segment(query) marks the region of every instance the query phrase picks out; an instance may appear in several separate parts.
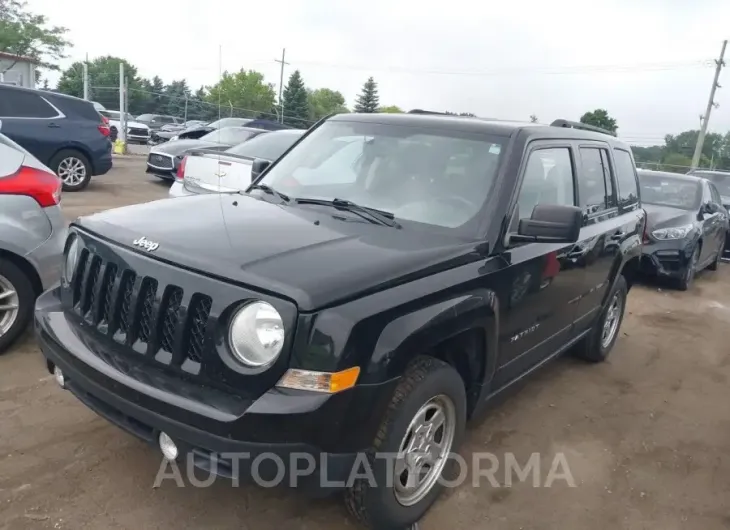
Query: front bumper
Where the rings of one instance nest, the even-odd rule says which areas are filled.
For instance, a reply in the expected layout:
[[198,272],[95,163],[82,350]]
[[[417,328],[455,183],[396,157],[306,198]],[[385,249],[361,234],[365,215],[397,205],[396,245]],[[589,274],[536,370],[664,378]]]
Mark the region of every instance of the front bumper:
[[[254,474],[262,480],[292,487],[302,487],[318,496],[345,487],[359,453],[367,448],[375,437],[382,416],[392,396],[397,380],[377,385],[361,385],[351,390],[330,395],[273,388],[257,399],[248,402],[231,395],[209,397],[204,401],[196,401],[186,392],[175,393],[169,390],[175,385],[175,378],[127,356],[122,358],[115,352],[99,350],[99,344],[74,324],[62,310],[56,288],[41,295],[36,302],[35,333],[51,372],[55,366],[63,371],[67,388],[83,403],[109,421],[148,443],[156,443],[160,433],[165,432],[176,442],[182,457],[198,468],[222,477],[245,480]],[[316,463],[311,471],[302,459]],[[249,436],[239,436],[244,430]]]
[[644,243],[641,259],[641,270],[643,273],[667,278],[682,278],[690,261],[694,247],[685,240],[668,240],[664,241],[655,241]]

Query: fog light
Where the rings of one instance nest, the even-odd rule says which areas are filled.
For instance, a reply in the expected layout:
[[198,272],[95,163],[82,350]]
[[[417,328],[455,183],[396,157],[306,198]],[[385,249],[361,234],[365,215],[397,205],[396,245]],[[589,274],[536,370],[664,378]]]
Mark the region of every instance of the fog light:
[[168,460],[176,460],[178,456],[178,449],[176,445],[172,439],[166,433],[162,432],[159,436],[159,445],[162,453],[164,457]]
[[53,374],[56,381],[61,388],[65,388],[65,378],[63,373],[61,369],[57,366],[56,367],[55,365]]

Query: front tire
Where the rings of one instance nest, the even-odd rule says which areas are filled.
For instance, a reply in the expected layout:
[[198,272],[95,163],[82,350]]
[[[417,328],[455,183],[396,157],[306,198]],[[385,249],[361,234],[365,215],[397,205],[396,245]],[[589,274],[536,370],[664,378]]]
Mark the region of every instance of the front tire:
[[600,316],[586,338],[576,345],[575,352],[577,357],[590,362],[602,362],[606,360],[612,349],[618,337],[620,328],[625,311],[625,307],[628,291],[628,286],[624,275],[619,275]]
[[0,354],[4,353],[18,338],[26,328],[31,318],[36,294],[28,277],[13,262],[0,258]]
[[682,291],[687,291],[693,283],[697,270],[701,248],[698,244],[694,250],[682,277],[678,282],[678,289]]
[[53,158],[50,163],[50,168],[63,180],[63,191],[73,192],[80,191],[87,187],[91,178],[92,169],[88,159],[78,151],[69,149],[58,152]]
[[[395,392],[375,439],[366,454],[375,483],[365,479],[358,479],[345,491],[345,501],[349,511],[360,522],[373,530],[400,530],[416,523],[434,503],[442,490],[441,477],[451,477],[453,462],[449,456],[458,446],[463,436],[466,422],[466,394],[464,384],[458,372],[451,366],[435,358],[422,356],[411,363]],[[386,458],[390,455],[398,455],[394,458]]]
[[725,235],[723,235],[723,240],[720,245],[718,249],[716,257],[710,265],[706,268],[711,271],[715,271],[718,269],[722,256],[724,252],[725,244]]

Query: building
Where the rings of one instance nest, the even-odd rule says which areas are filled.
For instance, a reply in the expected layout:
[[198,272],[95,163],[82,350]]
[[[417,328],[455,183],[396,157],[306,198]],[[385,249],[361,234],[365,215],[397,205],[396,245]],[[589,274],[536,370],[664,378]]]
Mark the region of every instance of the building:
[[37,61],[31,58],[0,52],[0,82],[7,83],[29,88],[36,88],[36,69]]

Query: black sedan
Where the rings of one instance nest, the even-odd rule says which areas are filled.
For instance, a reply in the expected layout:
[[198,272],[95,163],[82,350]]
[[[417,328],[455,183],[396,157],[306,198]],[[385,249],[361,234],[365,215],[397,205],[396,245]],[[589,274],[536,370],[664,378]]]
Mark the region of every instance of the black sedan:
[[[730,171],[697,169],[689,171],[689,174],[706,179],[712,183],[717,189],[721,196],[723,206],[730,212]],[[724,250],[724,257],[729,260],[730,256],[730,242],[727,238]]]
[[642,265],[643,271],[674,280],[681,290],[686,290],[691,284],[697,272],[703,269],[716,270],[724,249],[726,235],[728,231],[728,211],[723,207],[720,195],[714,184],[703,178],[656,171],[638,170],[642,203],[647,215],[647,225],[643,248]]
[[151,148],[148,156],[146,172],[167,180],[174,180],[178,165],[189,151],[196,149],[217,150],[223,151],[231,147],[242,143],[261,134],[269,132],[265,130],[246,127],[227,127],[210,132],[199,139],[178,140],[167,142],[161,145]]

